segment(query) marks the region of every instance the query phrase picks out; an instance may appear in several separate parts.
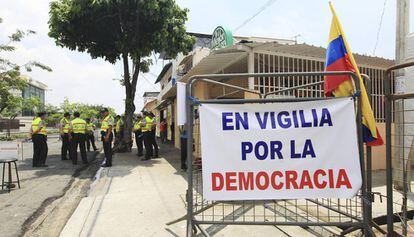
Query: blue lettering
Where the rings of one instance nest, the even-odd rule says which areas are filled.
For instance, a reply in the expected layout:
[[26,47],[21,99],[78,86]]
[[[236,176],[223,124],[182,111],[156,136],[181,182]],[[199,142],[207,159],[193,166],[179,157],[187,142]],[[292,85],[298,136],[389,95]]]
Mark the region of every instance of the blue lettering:
[[309,155],[314,158],[316,157],[312,143],[310,139],[306,139],[303,151],[302,158],[306,158],[307,155]]
[[316,127],[318,126],[318,118],[316,109],[312,109],[313,121],[313,126]]
[[[292,125],[290,118],[288,117],[289,115],[290,114],[286,111],[280,111],[282,112],[278,113],[278,122],[281,128],[287,128],[291,127],[291,123]],[[282,116],[286,116],[287,117],[283,120]]]
[[299,110],[299,113],[302,126],[300,127],[311,127],[312,125],[312,123],[310,122],[306,122],[304,114],[304,111],[303,110]]
[[322,111],[321,120],[319,126],[322,127],[323,127],[326,122],[329,126],[333,126],[332,123],[331,116],[329,110],[327,108],[323,108]]
[[291,158],[293,159],[302,158],[302,154],[298,153],[295,152],[295,140],[291,140],[290,142],[291,150]]
[[242,125],[245,130],[248,129],[249,129],[248,120],[248,114],[249,113],[245,112],[243,113],[243,117],[239,114],[241,113],[235,113],[235,120],[236,126],[236,130],[240,130],[240,125]]
[[246,160],[246,157],[247,153],[251,153],[253,150],[253,146],[251,142],[242,142],[241,145],[242,156],[242,160]]
[[296,111],[292,111],[292,115],[295,128],[298,128],[299,127],[297,115],[297,111],[295,110]]
[[276,112],[270,112],[270,117],[272,129],[275,129],[276,128],[275,113]]
[[[269,151],[268,147],[264,141],[260,141],[256,143],[255,148],[255,155],[257,159],[262,160],[266,159],[268,155],[268,149]],[[260,154],[260,147],[263,147],[263,154]]]
[[261,128],[262,129],[266,129],[266,127],[268,116],[268,115],[270,113],[266,112],[264,114],[263,120],[261,119],[260,114],[259,112],[256,112],[255,115],[259,124]]
[[283,156],[281,152],[282,146],[282,142],[278,141],[271,141],[270,143],[270,147],[271,159],[274,160],[275,158],[275,153],[277,153],[278,159],[283,159]]
[[228,124],[228,123],[232,123],[233,122],[232,118],[228,118],[233,115],[232,114],[231,112],[223,112],[222,115],[222,129],[225,130],[234,130],[234,126]]

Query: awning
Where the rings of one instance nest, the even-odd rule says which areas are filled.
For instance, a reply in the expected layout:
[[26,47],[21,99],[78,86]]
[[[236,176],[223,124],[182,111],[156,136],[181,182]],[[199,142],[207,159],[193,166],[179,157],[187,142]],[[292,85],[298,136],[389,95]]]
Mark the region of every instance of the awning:
[[186,82],[192,75],[207,74],[213,74],[222,72],[222,71],[246,57],[248,56],[248,52],[240,51],[236,52],[226,53],[215,54],[211,54],[203,59],[196,65],[185,75],[179,81]]
[[167,107],[173,100],[171,97],[170,99],[166,99],[161,101],[160,103],[156,105],[155,109],[161,110]]

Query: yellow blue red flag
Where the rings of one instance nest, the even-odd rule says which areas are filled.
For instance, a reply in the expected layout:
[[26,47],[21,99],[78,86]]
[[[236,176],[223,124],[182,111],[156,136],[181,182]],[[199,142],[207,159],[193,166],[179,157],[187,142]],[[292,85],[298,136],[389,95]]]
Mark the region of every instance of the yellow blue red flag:
[[[373,113],[364,84],[357,65],[349,46],[336,13],[331,3],[329,3],[333,17],[330,30],[328,47],[326,53],[326,62],[325,71],[351,71],[357,74],[360,83],[363,127],[363,138],[368,146],[374,146],[383,145],[383,141],[378,131]],[[350,76],[345,75],[341,76],[326,76],[324,81],[325,95],[339,97],[344,96],[348,96],[354,93],[354,85]]]

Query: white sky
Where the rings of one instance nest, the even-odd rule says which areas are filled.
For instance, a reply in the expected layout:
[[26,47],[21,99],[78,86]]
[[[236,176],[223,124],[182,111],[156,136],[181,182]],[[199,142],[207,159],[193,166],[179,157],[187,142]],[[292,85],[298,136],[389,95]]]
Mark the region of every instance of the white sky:
[[[120,78],[122,72],[120,64],[113,65],[100,59],[92,60],[88,54],[75,52],[55,46],[54,41],[47,36],[48,30],[48,14],[49,0],[0,0],[0,17],[4,19],[0,27],[0,42],[6,42],[8,36],[17,29],[31,29],[37,31],[36,35],[30,36],[17,45],[18,50],[8,57],[16,62],[23,63],[29,60],[37,60],[49,66],[54,70],[50,73],[36,69],[27,75],[48,85],[50,89],[46,96],[47,103],[60,104],[66,96],[72,102],[80,102],[94,104],[103,104],[115,108],[118,113],[123,113],[124,89],[114,78]],[[331,18],[327,0],[278,0],[242,28],[232,34],[246,36],[257,36],[281,38],[292,38],[297,35],[300,43],[306,43],[319,46],[326,46]],[[187,30],[193,32],[210,33],[219,25],[234,29],[266,3],[268,0],[203,0],[176,0],[179,5],[190,9]],[[333,2],[340,19],[353,52],[372,55],[377,36],[384,0],[337,0]],[[382,26],[375,56],[394,58],[395,44],[395,11],[396,0],[387,0],[386,4]],[[146,91],[158,90],[160,86],[153,84],[163,65],[163,61],[158,59],[152,67],[150,73],[140,76],[137,91],[136,106],[138,110],[142,108],[142,94]],[[414,24],[411,20],[411,30]]]

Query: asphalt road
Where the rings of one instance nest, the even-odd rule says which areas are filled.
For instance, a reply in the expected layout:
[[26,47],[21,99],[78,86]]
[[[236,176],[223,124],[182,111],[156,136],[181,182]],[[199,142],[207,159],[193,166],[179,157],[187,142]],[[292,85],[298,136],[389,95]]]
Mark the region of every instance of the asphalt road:
[[[37,217],[41,215],[47,205],[64,196],[75,179],[80,177],[92,180],[94,175],[94,170],[91,171],[91,166],[95,165],[100,162],[96,160],[97,152],[88,152],[88,159],[92,164],[89,166],[84,166],[79,160],[80,165],[75,166],[69,161],[61,161],[60,156],[60,151],[61,143],[56,136],[48,139],[49,152],[46,164],[50,166],[46,168],[32,168],[32,143],[24,143],[23,148],[23,159],[18,161],[18,166],[21,185],[21,189],[14,189],[9,193],[4,190],[0,190],[0,236],[20,236],[30,229],[35,222]],[[83,171],[92,175],[81,175]],[[80,158],[80,154],[78,154],[78,159]]]

